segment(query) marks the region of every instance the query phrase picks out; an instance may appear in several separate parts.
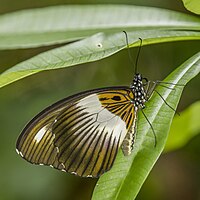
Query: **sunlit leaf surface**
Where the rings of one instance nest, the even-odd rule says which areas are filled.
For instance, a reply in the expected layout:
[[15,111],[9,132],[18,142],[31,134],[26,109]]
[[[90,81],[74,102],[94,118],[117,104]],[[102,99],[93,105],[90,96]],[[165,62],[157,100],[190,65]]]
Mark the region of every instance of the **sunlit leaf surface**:
[[[115,34],[108,34],[100,33],[74,43],[69,44],[49,51],[47,51],[18,64],[4,72],[5,73],[0,74],[0,88],[6,85],[22,78],[42,71],[47,70],[62,68],[84,63],[89,62],[95,61],[109,56],[127,47],[124,32],[120,32]],[[170,31],[160,30],[143,30],[139,31],[127,32],[128,34],[130,46],[139,46],[139,37],[143,39],[143,45],[172,41],[184,40],[195,39],[200,39],[200,32],[191,31],[176,31],[168,30]]]
[[26,48],[31,47],[42,46],[52,44],[64,43],[87,37],[99,32],[120,32],[125,29],[130,31],[137,30],[147,30],[152,29],[156,30],[160,29],[171,30],[200,30],[200,20],[198,17],[192,16],[177,12],[163,9],[156,8],[125,5],[70,5],[68,6],[58,6],[18,11],[13,13],[5,14],[0,16],[0,49]]

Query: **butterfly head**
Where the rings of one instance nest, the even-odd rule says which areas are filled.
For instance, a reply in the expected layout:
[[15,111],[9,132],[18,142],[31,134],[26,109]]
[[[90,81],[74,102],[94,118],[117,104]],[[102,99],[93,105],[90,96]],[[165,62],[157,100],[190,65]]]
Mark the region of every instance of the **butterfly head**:
[[130,88],[132,89],[134,96],[133,103],[135,107],[136,110],[140,108],[144,108],[145,106],[144,104],[147,100],[147,96],[146,91],[144,87],[148,81],[145,77],[144,79],[140,73],[136,73],[134,76],[134,78],[131,84]]

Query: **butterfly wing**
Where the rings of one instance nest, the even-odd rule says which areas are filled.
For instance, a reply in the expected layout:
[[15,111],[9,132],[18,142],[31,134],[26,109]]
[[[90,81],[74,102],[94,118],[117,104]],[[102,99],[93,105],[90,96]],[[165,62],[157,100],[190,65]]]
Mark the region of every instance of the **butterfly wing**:
[[119,148],[123,141],[134,120],[134,108],[131,103],[132,93],[130,89],[125,87],[114,88],[108,88],[90,91],[73,96],[63,100],[49,107],[36,116],[25,128],[19,138],[17,144],[17,149],[20,155],[31,163],[49,165],[61,170],[85,177],[98,177],[105,172],[109,170],[112,166]]

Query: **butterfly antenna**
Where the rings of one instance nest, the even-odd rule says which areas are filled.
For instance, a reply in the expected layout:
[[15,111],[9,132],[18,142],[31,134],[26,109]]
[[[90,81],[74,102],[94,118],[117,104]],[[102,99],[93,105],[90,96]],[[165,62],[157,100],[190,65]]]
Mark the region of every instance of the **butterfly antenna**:
[[128,47],[128,53],[129,59],[131,63],[131,66],[132,64],[135,68],[135,65],[131,56],[130,48],[129,45],[128,36],[126,31],[123,31],[125,35],[126,39],[127,49]]
[[137,73],[137,69],[139,57],[142,45],[142,40],[143,39],[139,38],[140,42],[140,44],[137,55],[135,65],[135,73]]
[[136,62],[134,63],[132,58],[131,55],[129,46],[128,35],[126,31],[123,31],[125,35],[126,39],[127,46],[128,50],[129,59],[132,65],[134,66],[135,70],[135,75],[137,72],[137,68],[139,57],[140,52],[142,44],[142,40],[143,39],[139,38],[140,42],[140,44],[137,55],[136,60]]
[[150,126],[152,130],[154,137],[154,147],[158,146],[157,145],[157,139],[156,134],[152,125],[148,119],[146,115],[142,109],[141,110],[143,114]]

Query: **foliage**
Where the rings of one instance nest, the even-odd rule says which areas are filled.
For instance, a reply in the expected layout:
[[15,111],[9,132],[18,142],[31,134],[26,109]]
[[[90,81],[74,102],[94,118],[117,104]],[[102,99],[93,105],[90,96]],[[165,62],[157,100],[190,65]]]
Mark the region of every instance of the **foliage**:
[[166,152],[175,150],[182,147],[191,139],[196,135],[200,133],[200,122],[199,124],[200,118],[200,114],[199,116],[200,110],[200,102],[198,101],[197,101],[188,108],[181,113],[180,116],[176,116],[174,117],[170,131],[169,137],[166,144],[165,149]]
[[[129,47],[135,47],[139,45],[138,38],[143,38],[143,45],[156,44],[156,43],[187,40],[200,40],[200,18],[168,10],[146,7],[119,5],[78,5],[76,6],[58,6],[20,11],[0,16],[0,50],[31,48],[51,45],[54,44],[63,44],[63,46],[52,49],[37,55],[29,59],[17,64],[0,74],[0,88],[28,76],[42,71],[69,67],[102,59],[114,54],[127,47],[123,30],[128,33]],[[131,156],[125,158],[120,151],[116,161],[111,171],[102,176],[97,184],[92,199],[134,199],[159,156],[164,148],[174,113],[163,101],[159,96],[155,93],[147,104],[147,108],[144,111],[150,121],[156,132],[158,140],[158,144],[154,149],[154,138],[150,126],[144,117],[140,112],[138,123],[138,132],[134,150]],[[166,82],[182,84],[186,84],[200,72],[200,53],[197,53],[184,63],[165,79]],[[186,143],[194,134],[197,129],[193,127],[187,132],[179,132],[178,137],[173,134],[167,143],[166,150],[175,149]],[[176,108],[184,87],[174,86],[175,90],[170,90],[162,87],[158,87],[158,91],[173,108]],[[181,123],[191,117],[190,110],[189,113],[183,115]],[[181,136],[179,134],[185,134],[181,141],[173,139]],[[180,130],[180,125],[174,125],[176,129]]]
[[184,4],[185,8],[192,12],[196,14],[200,14],[200,4],[198,0],[182,0]]

